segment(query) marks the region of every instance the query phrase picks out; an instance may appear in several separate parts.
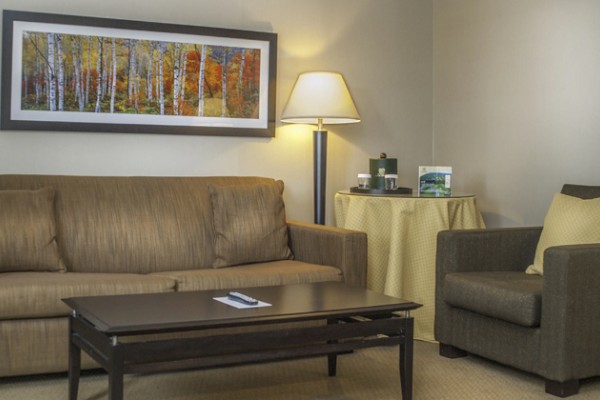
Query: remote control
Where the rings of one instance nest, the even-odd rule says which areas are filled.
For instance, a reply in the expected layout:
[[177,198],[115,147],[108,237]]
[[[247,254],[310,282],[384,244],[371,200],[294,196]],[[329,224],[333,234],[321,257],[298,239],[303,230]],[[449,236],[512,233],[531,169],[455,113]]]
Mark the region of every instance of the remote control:
[[257,305],[259,301],[251,297],[238,292],[229,292],[227,296],[230,300],[233,300],[244,304],[251,305]]

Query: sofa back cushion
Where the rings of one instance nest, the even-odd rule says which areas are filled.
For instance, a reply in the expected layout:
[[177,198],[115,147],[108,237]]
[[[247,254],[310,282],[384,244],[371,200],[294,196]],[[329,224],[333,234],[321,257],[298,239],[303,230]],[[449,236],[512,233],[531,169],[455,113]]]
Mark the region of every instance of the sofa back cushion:
[[215,233],[215,259],[213,264],[215,268],[251,263],[289,259],[292,255],[289,244],[284,203],[282,197],[284,182],[278,181],[269,184],[230,186],[219,186],[209,185],[213,209]]
[[180,270],[212,267],[215,256],[213,215],[208,185],[229,186],[248,185],[273,182],[273,179],[249,177],[100,177],[78,176],[22,175],[0,175],[0,189],[37,189],[45,187],[54,187],[55,194],[58,242],[67,270],[79,272],[121,272],[144,273],[169,270]]
[[50,187],[37,190],[0,190],[0,272],[19,271],[44,271],[53,272],[64,271],[64,266],[61,260],[56,240],[55,214],[54,207],[54,191]]

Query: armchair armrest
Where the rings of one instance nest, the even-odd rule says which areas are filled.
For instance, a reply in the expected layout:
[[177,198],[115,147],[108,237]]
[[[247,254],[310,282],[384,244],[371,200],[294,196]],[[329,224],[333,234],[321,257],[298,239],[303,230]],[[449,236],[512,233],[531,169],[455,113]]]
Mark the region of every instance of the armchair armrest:
[[587,376],[595,375],[600,368],[600,343],[597,339],[600,335],[600,292],[597,287],[600,280],[600,243],[551,247],[544,252],[544,275],[543,282],[541,332],[541,365],[545,377],[558,381]]
[[363,232],[349,230],[341,228],[292,221],[288,221],[289,244],[296,260],[316,264],[333,266],[339,268],[343,273],[345,283],[355,286],[366,287],[367,269],[367,235]]

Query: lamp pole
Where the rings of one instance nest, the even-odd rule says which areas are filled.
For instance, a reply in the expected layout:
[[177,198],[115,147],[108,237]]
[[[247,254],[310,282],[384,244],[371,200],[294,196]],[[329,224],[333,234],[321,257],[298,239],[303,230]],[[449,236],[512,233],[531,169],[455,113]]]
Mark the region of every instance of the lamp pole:
[[325,202],[326,180],[327,148],[327,131],[323,129],[323,119],[318,117],[318,130],[313,132],[314,175],[314,223],[324,225],[325,223]]

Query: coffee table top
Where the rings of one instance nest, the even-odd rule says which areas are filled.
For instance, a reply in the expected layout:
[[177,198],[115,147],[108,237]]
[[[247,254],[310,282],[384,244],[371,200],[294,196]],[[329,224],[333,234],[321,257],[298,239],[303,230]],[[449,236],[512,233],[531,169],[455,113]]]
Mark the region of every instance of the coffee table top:
[[419,308],[419,304],[337,282],[322,282],[305,284],[238,289],[240,292],[273,305],[268,307],[237,309],[213,299],[227,295],[229,289],[204,291],[80,297],[63,299],[64,302],[103,333],[115,335],[130,335],[135,334],[263,324],[274,322],[287,322],[344,317],[358,315],[366,316],[396,311],[407,311]]

